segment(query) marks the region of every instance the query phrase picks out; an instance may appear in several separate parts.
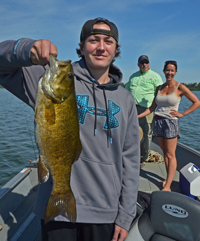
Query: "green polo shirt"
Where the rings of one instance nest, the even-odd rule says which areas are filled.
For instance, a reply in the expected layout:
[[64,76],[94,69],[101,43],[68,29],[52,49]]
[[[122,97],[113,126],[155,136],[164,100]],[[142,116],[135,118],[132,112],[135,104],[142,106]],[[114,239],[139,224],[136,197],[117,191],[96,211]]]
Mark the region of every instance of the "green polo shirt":
[[135,73],[130,76],[129,81],[125,86],[125,88],[131,92],[135,100],[136,104],[147,108],[151,106],[153,100],[155,95],[155,91],[157,87],[158,86],[163,84],[163,82],[161,76],[155,72],[150,69],[147,72],[143,73],[142,73],[139,71]]

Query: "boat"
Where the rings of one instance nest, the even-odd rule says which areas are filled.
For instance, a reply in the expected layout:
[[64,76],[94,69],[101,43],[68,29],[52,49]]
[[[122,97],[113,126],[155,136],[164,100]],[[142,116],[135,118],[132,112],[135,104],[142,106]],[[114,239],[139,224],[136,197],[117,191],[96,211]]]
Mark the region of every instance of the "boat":
[[[37,159],[28,165],[0,189],[0,241],[41,241],[40,219],[33,214],[33,209],[36,198],[38,186],[37,169]],[[158,181],[162,181],[166,178],[165,163],[147,163],[141,167],[139,185],[139,192],[137,193],[144,194],[150,198],[156,193],[162,194],[163,192],[160,192],[160,188],[157,184]],[[180,175],[180,170],[186,165],[191,162],[195,165],[200,167],[200,152],[197,151],[185,145],[178,142],[176,151],[177,163],[177,169],[171,189],[172,189],[172,193],[183,196],[179,183]],[[127,241],[137,240],[135,241],[144,240],[145,239],[135,239],[136,236],[135,225],[148,208],[143,206],[138,201],[137,206],[137,214],[129,233]],[[153,138],[150,149],[162,155],[162,151],[159,146],[156,138]],[[200,210],[200,197],[195,197],[195,201],[193,198],[185,196],[187,198],[192,201],[198,203]],[[167,196],[171,192],[164,192]]]
[[[172,192],[160,191],[163,187],[156,185],[161,181],[165,180],[166,176],[165,163],[147,163],[141,168],[138,195],[146,197],[145,201],[149,204],[144,207],[137,203],[137,215],[132,224],[126,241],[200,241],[200,231],[199,227],[200,223],[200,196],[195,196],[190,193],[190,183],[195,182],[189,172],[195,173],[191,170],[195,170],[197,178],[196,187],[196,193],[200,194],[200,152],[197,151],[185,145],[178,142],[176,150],[177,168],[171,187]],[[163,154],[161,148],[160,148],[156,138],[154,137],[150,147],[150,149],[161,155]],[[182,182],[187,180],[187,182],[182,183]]]

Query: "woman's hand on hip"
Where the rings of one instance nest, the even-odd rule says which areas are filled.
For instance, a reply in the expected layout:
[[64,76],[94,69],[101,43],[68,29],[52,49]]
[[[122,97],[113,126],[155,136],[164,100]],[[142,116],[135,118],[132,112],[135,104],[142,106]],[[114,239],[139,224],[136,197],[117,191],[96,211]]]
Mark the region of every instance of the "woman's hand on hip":
[[180,118],[184,116],[183,114],[179,112],[174,109],[171,109],[169,114],[173,117],[177,117]]

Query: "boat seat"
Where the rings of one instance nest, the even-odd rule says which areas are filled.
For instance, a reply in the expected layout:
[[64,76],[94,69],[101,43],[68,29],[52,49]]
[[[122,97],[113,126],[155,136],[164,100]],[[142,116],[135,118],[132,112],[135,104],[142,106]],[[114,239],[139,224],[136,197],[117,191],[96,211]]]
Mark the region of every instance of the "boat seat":
[[200,240],[200,202],[182,194],[177,193],[173,192],[159,191],[154,191],[151,196],[151,201],[150,205],[142,214],[133,224],[125,241],[130,241],[134,240],[141,241],[195,241]]

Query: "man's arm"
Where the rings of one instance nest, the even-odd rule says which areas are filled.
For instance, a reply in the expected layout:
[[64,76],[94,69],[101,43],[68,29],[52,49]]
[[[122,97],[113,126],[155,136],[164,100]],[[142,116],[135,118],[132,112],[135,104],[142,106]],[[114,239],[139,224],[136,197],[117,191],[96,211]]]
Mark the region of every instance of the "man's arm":
[[9,91],[27,104],[34,108],[38,82],[40,77],[44,72],[45,68],[36,64],[44,65],[44,64],[48,63],[48,57],[50,52],[57,56],[57,47],[47,40],[43,40],[37,41],[30,39],[20,39],[16,41],[12,40],[5,41],[0,44],[0,84]]
[[158,86],[163,84],[163,82],[161,77],[158,73],[157,76],[155,83],[155,91]]
[[133,220],[136,214],[136,206],[138,190],[139,181],[140,159],[140,137],[137,110],[135,104],[134,98],[130,94],[131,100],[129,103],[129,113],[126,134],[124,142],[123,153],[123,176],[121,192],[120,199],[118,215],[115,221],[116,225],[128,231]]
[[125,84],[125,88],[129,91],[130,91],[130,81]]

